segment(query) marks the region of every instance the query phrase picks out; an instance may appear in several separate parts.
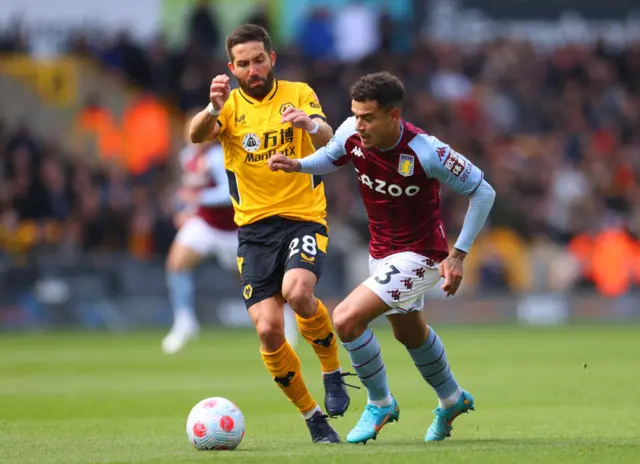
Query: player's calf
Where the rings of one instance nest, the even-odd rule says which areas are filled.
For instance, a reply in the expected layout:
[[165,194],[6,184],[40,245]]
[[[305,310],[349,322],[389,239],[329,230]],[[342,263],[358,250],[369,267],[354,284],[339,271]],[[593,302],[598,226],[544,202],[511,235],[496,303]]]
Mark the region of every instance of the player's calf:
[[343,380],[344,375],[341,371],[337,342],[328,311],[324,304],[313,296],[313,291],[316,279],[315,275],[306,269],[290,269],[285,275],[283,283],[283,294],[295,312],[298,328],[305,339],[313,348],[320,362],[322,371],[325,390],[325,408],[329,416],[342,416],[349,407],[350,399]]
[[367,391],[369,404],[382,407],[389,407],[393,401],[388,384],[385,366],[382,357],[380,347],[374,333],[367,326],[368,322],[385,312],[386,306],[379,297],[366,287],[362,285],[354,290],[334,311],[334,325],[348,353],[353,367]]
[[386,368],[383,361],[380,347],[374,333],[368,328],[361,336],[354,340],[342,343],[349,355],[353,367],[367,391],[369,403],[379,406],[388,406],[392,403],[392,399],[388,384],[386,372]]
[[264,363],[274,381],[287,397],[296,407],[308,425],[314,442],[334,442],[337,435],[328,425],[318,405],[313,399],[303,379],[299,357],[284,337],[283,302],[275,296],[251,305],[248,310],[261,342],[261,355]]
[[446,408],[457,403],[462,393],[462,391],[457,382],[450,368],[443,343],[433,329],[429,328],[428,334],[423,344],[415,348],[408,348],[409,353],[416,367],[425,381],[433,388],[440,402],[440,407]]
[[399,409],[397,403],[390,393],[386,371],[377,337],[368,327],[361,335],[354,340],[342,342],[349,355],[352,365],[361,381],[367,390],[368,402],[360,419],[347,437],[347,441],[351,443],[365,443],[370,439],[375,439],[382,428],[387,424],[399,420]]
[[[418,370],[426,382],[432,387],[439,399],[439,405],[434,411],[436,417],[425,435],[425,441],[439,441],[443,440],[451,435],[453,421],[461,414],[474,409],[474,401],[471,395],[461,389],[452,373],[448,363],[444,346],[435,331],[431,328],[423,324],[418,312],[405,315],[397,315],[389,316],[397,339],[406,346],[411,357]],[[423,342],[419,343],[421,338]]]
[[299,358],[289,344],[285,341],[280,348],[273,352],[261,351],[262,357],[265,365],[273,377],[275,382],[288,398],[293,403],[304,418],[312,439],[313,443],[339,443],[340,439],[336,431],[328,424],[327,419],[311,396],[303,380]]
[[176,239],[172,246],[166,264],[166,278],[169,296],[174,316],[173,326],[162,342],[162,349],[169,354],[174,353],[182,349],[187,342],[199,334],[199,326],[195,312],[194,302],[195,296],[195,285],[192,270],[197,264],[201,258],[199,254]]
[[280,348],[285,342],[284,329],[284,323],[276,317],[270,317],[270,314],[260,314],[255,318],[254,323],[256,332],[260,340],[262,350],[268,352],[274,352]]

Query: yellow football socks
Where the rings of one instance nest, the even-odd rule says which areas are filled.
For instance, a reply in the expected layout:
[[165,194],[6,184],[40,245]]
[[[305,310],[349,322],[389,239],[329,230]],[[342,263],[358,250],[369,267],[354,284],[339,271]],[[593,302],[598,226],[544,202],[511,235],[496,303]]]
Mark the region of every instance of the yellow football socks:
[[318,306],[316,314],[310,318],[305,319],[296,314],[296,318],[299,329],[302,335],[313,348],[317,355],[321,364],[322,373],[331,373],[340,370],[340,363],[336,338],[327,308],[318,298],[317,300]]
[[317,407],[317,403],[313,399],[304,382],[301,371],[301,366],[299,358],[289,343],[286,341],[279,349],[272,353],[268,353],[261,350],[261,354],[265,365],[273,377],[275,381],[288,398],[298,409],[301,414],[308,413]]

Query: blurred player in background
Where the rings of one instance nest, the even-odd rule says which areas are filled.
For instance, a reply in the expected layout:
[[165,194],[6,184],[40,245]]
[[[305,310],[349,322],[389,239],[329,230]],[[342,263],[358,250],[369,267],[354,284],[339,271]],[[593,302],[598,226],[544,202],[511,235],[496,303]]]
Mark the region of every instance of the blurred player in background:
[[168,289],[174,316],[173,326],[162,342],[164,353],[171,354],[181,350],[187,342],[199,334],[199,325],[195,310],[195,290],[193,269],[205,258],[214,254],[221,265],[230,271],[237,272],[235,253],[237,245],[237,227],[233,220],[233,209],[231,204],[222,148],[217,142],[199,145],[189,144],[180,152],[180,164],[182,168],[182,181],[178,196],[183,208],[177,213],[175,221],[178,232],[170,249],[166,264]]
[[[401,119],[404,91],[402,83],[388,72],[363,76],[351,89],[353,116],[342,124],[329,144],[311,156],[298,160],[279,154],[268,160],[272,169],[317,175],[326,174],[352,162],[360,184],[360,192],[369,216],[370,242],[370,277],[352,292],[334,311],[333,318],[336,330],[349,354],[353,366],[368,392],[368,403],[359,421],[346,440],[356,444],[374,438],[384,425],[399,419],[399,405],[390,392],[378,341],[368,325],[379,316],[386,315],[398,340],[405,345],[421,375],[434,390],[439,400],[435,419],[426,434],[425,441],[441,441],[450,435],[453,419],[474,408],[474,398],[458,385],[450,369],[442,342],[433,329],[425,325],[420,312],[423,308],[425,291],[434,286],[444,277],[443,289],[447,296],[455,295],[461,282],[464,259],[490,212],[495,196],[494,190],[483,178],[483,173],[463,156],[444,143]],[[459,237],[450,253],[440,213],[440,194],[441,182],[470,198],[470,205]]]
[[212,80],[209,105],[192,119],[191,142],[198,143],[219,139],[224,149],[225,162],[239,233],[238,259],[243,297],[261,342],[261,352],[264,363],[277,384],[305,419],[313,442],[338,442],[339,438],[305,385],[298,356],[284,337],[284,304],[287,300],[295,312],[301,334],[311,344],[321,363],[325,389],[325,409],[330,416],[343,415],[349,404],[340,364],[336,339],[327,308],[314,295],[315,286],[320,276],[328,242],[326,222],[326,201],[321,177],[292,176],[270,173],[267,160],[276,152],[285,152],[290,158],[303,158],[328,142],[333,134],[316,96],[308,84],[276,80],[272,71],[276,58],[267,30],[255,25],[242,25],[231,32],[226,43],[230,71],[237,79],[240,88],[231,91],[228,75],[219,75]]

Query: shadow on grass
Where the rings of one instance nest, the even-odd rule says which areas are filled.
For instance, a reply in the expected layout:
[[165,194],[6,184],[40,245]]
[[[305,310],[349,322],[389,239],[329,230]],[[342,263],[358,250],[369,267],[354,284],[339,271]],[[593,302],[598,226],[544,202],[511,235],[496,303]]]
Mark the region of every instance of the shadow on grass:
[[611,439],[588,439],[580,437],[573,439],[550,440],[538,439],[514,438],[498,438],[457,439],[439,442],[425,443],[415,439],[394,439],[381,441],[379,444],[385,447],[415,447],[419,446],[426,450],[432,449],[435,450],[464,448],[468,450],[475,448],[484,448],[488,446],[495,448],[508,448],[541,447],[549,448],[560,447],[602,448],[615,447],[638,447],[640,450],[640,440],[636,440],[631,438]]

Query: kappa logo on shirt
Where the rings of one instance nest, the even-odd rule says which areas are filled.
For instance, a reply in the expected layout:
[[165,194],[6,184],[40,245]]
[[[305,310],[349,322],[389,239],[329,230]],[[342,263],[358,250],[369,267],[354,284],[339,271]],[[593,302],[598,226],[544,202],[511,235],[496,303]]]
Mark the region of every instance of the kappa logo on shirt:
[[365,157],[360,147],[356,146],[351,151],[352,154],[357,157],[364,158],[366,158]]

